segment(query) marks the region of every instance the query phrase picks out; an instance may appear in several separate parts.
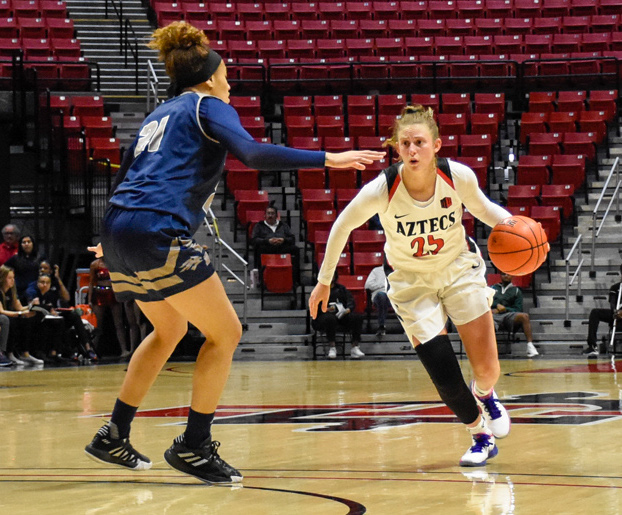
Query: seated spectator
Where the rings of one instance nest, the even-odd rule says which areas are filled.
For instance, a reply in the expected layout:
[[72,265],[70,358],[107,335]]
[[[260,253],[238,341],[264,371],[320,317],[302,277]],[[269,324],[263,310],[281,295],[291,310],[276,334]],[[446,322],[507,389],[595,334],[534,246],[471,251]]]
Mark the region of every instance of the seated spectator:
[[351,293],[342,285],[337,282],[337,272],[332,279],[328,306],[325,312],[321,308],[318,312],[317,318],[312,321],[312,325],[315,330],[325,332],[329,343],[328,359],[336,359],[336,331],[339,326],[346,331],[351,332],[352,337],[351,358],[359,358],[365,355],[359,348],[359,344],[362,330],[363,316],[359,313],[354,312],[355,306],[355,302]]
[[[9,267],[1,264],[0,269],[0,315],[4,315],[9,319],[7,351],[9,359],[16,365],[30,364],[35,365],[43,364],[43,361],[29,354],[33,343],[33,335],[36,322],[35,313],[30,311],[28,307],[24,307],[19,300],[16,293],[14,271]],[[2,327],[3,332],[7,327]]]
[[378,315],[378,329],[376,333],[377,336],[381,336],[386,335],[386,330],[385,326],[388,310],[390,306],[390,302],[386,293],[386,276],[383,266],[378,266],[371,270],[365,284],[365,289],[370,291],[371,295],[371,300],[377,311]]
[[0,265],[5,264],[7,260],[18,252],[18,240],[20,233],[19,229],[14,224],[8,224],[3,227],[2,231],[3,241],[0,245]]
[[[597,357],[599,353],[597,342],[597,334],[599,323],[603,322],[612,328],[614,320],[618,320],[622,319],[622,310],[619,309],[618,302],[621,282],[616,282],[609,288],[608,299],[610,306],[609,308],[594,308],[590,311],[589,320],[587,342],[587,348],[583,350],[583,353],[588,355],[588,357]],[[622,265],[619,272],[622,274]]]
[[261,254],[290,254],[292,257],[292,264],[296,281],[299,282],[299,250],[295,243],[295,237],[290,228],[286,223],[278,219],[278,210],[273,206],[268,206],[265,211],[265,218],[263,222],[257,222],[253,228],[251,242],[254,248],[254,267],[259,269],[261,265]]
[[532,333],[529,315],[523,312],[523,298],[522,291],[511,282],[512,278],[511,274],[501,273],[501,282],[491,286],[495,291],[492,306],[492,310],[495,326],[497,331],[513,331],[520,327],[523,331],[527,339],[527,357],[534,357],[539,354],[533,343]]
[[[49,312],[49,316],[45,316],[41,321],[42,327],[42,333],[47,359],[53,362],[61,361],[61,355],[68,357],[78,357],[81,353],[84,357],[93,361],[97,360],[97,356],[90,346],[90,338],[78,311],[73,308],[61,308],[61,301],[68,305],[69,295],[66,290],[62,293],[57,290],[52,290],[52,277],[43,273],[37,280],[35,295],[29,299],[30,305],[42,307]],[[74,329],[78,341],[77,350],[67,334],[68,329]]]
[[[52,265],[50,261],[43,259],[39,265],[39,275],[47,275],[51,277],[52,284],[50,290],[57,293],[60,300],[60,307],[69,307],[71,304],[71,298],[69,292],[65,286],[61,279],[58,265]],[[29,284],[26,290],[26,299],[31,299],[35,297],[38,291],[37,284],[37,279]]]
[[39,266],[41,259],[38,254],[37,246],[33,238],[29,235],[24,235],[19,240],[18,253],[7,260],[6,265],[14,270],[15,274],[15,280],[18,297],[21,302],[26,302],[26,289],[32,282],[36,282],[39,272]]
[[130,356],[131,352],[128,348],[128,344],[123,316],[123,305],[116,300],[111,284],[110,274],[103,257],[95,259],[91,264],[90,268],[88,298],[88,302],[96,316],[97,320],[97,327],[94,345],[96,350],[99,350],[98,346],[101,338],[104,325],[104,317],[107,310],[111,311],[121,352],[120,358],[124,359]]

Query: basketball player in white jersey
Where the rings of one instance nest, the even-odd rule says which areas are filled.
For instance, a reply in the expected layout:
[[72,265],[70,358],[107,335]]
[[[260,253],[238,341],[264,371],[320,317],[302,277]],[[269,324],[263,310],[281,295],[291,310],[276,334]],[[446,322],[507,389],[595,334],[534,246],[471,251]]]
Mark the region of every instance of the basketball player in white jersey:
[[[474,242],[468,240],[461,222],[463,207],[491,228],[511,214],[487,198],[480,189],[474,172],[465,165],[436,157],[442,143],[432,110],[417,106],[406,106],[394,125],[392,137],[386,141],[399,153],[400,161],[384,170],[378,177],[364,186],[354,200],[345,208],[332,227],[317,284],[309,299],[310,314],[315,318],[319,309],[326,310],[331,279],[350,232],[378,213],[386,235],[385,249],[388,297],[406,333],[444,402],[467,427],[472,437],[472,445],[459,461],[461,466],[481,466],[498,453],[494,439],[508,436],[511,420],[494,391],[500,372],[494,326],[490,307],[493,293],[486,283],[484,261]],[[473,370],[474,380],[469,388],[466,384],[445,327],[448,315],[457,328]]]

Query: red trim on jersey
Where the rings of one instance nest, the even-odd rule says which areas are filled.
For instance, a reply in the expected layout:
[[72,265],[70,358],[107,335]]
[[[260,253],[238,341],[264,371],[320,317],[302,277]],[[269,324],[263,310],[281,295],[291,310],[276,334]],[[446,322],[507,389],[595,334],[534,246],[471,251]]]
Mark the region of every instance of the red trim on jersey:
[[440,168],[437,168],[437,173],[451,188],[455,190],[455,187],[452,179],[445,174]]
[[401,182],[401,177],[399,173],[398,173],[395,180],[390,192],[389,193],[389,200],[390,202],[395,193],[397,189],[397,188]]

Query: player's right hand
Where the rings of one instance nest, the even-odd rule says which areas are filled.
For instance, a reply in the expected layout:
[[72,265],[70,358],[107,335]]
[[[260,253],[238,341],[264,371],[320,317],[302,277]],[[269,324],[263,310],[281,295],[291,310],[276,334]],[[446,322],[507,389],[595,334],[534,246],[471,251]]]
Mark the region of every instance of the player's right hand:
[[358,170],[365,170],[365,165],[371,164],[375,161],[380,160],[386,157],[386,153],[382,152],[367,150],[354,150],[337,153],[325,152],[325,164],[327,167],[338,168],[354,168]]
[[327,307],[330,294],[330,286],[318,282],[312,292],[309,298],[309,308],[311,316],[314,320],[317,316],[318,308],[321,302],[321,308],[323,312],[326,312]]
[[100,242],[95,246],[93,246],[87,247],[87,250],[95,253],[96,258],[99,258],[103,256],[103,250]]

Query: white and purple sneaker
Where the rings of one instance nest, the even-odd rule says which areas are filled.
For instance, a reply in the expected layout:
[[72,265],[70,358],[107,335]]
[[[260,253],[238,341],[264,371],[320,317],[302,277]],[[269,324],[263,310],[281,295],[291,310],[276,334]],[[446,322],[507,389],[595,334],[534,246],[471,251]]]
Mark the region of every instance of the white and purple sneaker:
[[475,392],[475,382],[471,381],[471,390],[486,422],[487,427],[491,430],[495,438],[501,439],[506,437],[510,433],[511,422],[510,418],[506,410],[499,400],[494,390],[486,397],[480,397]]

